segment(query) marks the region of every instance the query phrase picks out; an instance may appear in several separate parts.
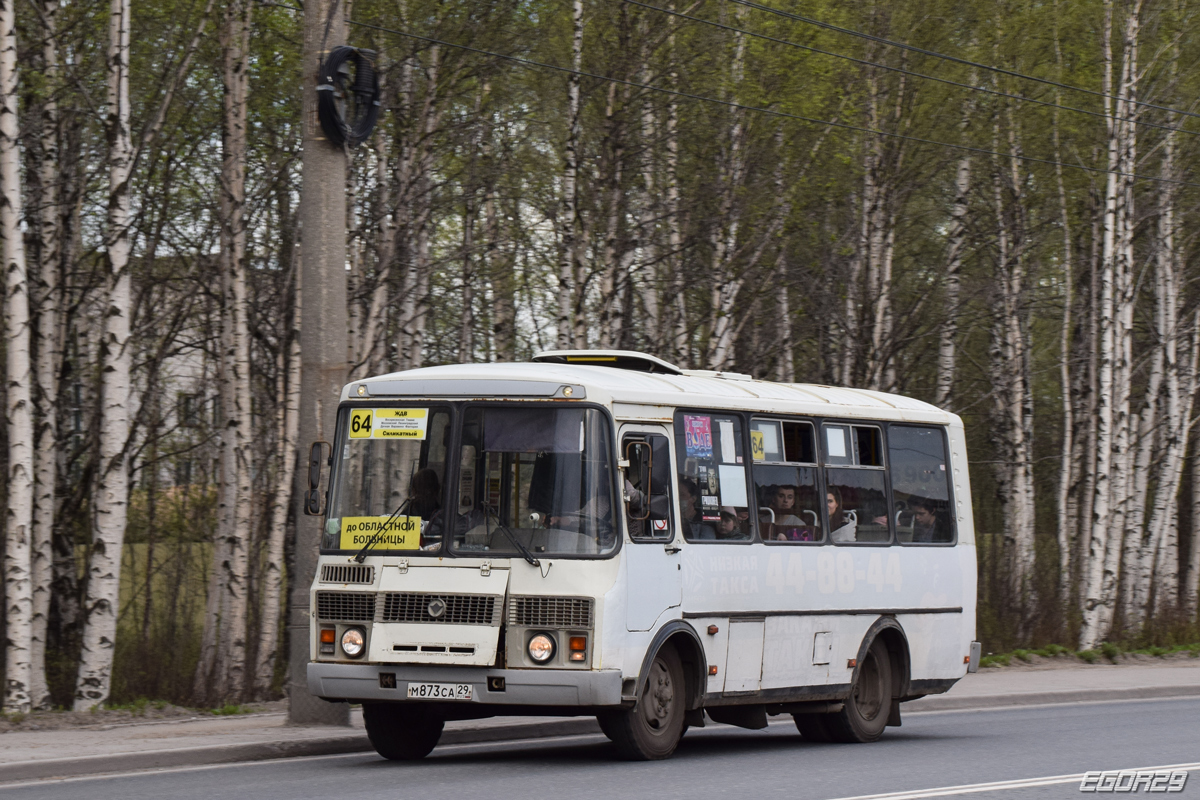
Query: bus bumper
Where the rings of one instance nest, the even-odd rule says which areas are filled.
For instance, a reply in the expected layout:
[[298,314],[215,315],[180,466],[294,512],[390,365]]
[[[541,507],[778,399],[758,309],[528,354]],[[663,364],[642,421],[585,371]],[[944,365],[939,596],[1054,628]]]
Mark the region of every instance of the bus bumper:
[[[307,666],[307,683],[310,694],[329,700],[345,700],[353,702],[406,702],[409,683],[471,684],[472,699],[446,702],[473,704],[528,706],[620,706],[622,675],[619,670],[584,671],[578,670],[493,669],[450,666],[351,664],[310,662]],[[503,690],[494,690],[498,684]]]

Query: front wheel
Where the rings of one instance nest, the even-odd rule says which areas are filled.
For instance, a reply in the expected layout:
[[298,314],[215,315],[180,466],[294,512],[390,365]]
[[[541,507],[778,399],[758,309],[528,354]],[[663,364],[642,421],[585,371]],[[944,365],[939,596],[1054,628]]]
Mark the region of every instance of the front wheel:
[[863,743],[877,741],[884,731],[891,709],[893,694],[891,662],[888,650],[884,642],[877,638],[872,643],[859,667],[851,692],[840,712],[826,715],[823,721],[835,741],[850,743]]
[[428,755],[437,744],[443,729],[444,721],[423,707],[386,703],[363,703],[364,722],[369,739],[378,754],[390,760],[419,760]]
[[606,713],[600,719],[601,728],[613,742],[622,757],[629,760],[655,760],[667,758],[674,752],[683,733],[686,695],[682,665],[674,649],[668,645],[656,654],[650,666],[649,674],[634,709]]

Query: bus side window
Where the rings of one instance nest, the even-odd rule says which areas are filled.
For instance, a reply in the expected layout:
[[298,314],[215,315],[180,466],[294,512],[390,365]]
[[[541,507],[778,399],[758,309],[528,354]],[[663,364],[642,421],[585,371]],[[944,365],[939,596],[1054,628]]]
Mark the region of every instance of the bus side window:
[[747,458],[743,451],[742,420],[735,415],[681,411],[675,414],[676,466],[680,489],[681,530],[688,541],[732,541],[749,542],[752,536],[746,472]]
[[623,476],[622,491],[631,540],[669,541],[673,535],[671,520],[671,471],[669,443],[665,436],[654,434],[636,434],[624,437],[624,456],[630,463]]
[[885,544],[891,541],[888,500],[886,490],[881,430],[875,426],[840,424],[825,424],[823,438],[826,487],[826,504],[831,540],[836,543],[860,543]]
[[888,432],[888,440],[897,534],[899,542],[917,544],[942,544],[954,542],[955,527],[949,492],[949,478],[944,435],[940,428],[903,425],[891,425]]

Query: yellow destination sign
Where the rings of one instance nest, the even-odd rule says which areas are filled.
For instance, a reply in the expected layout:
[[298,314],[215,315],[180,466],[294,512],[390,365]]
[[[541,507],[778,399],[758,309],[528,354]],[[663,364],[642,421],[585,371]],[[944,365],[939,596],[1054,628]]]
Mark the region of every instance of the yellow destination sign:
[[758,461],[765,460],[765,450],[764,435],[761,431],[751,430],[751,448],[753,460]]
[[[420,543],[420,530],[422,521],[420,517],[402,516],[395,519],[375,541],[371,549],[390,550],[417,550]],[[340,539],[340,550],[358,550],[365,546],[387,521],[389,516],[368,516],[364,517],[345,517],[341,518]]]
[[428,418],[426,408],[362,408],[351,410],[349,439],[378,439],[383,438],[420,440],[425,438]]

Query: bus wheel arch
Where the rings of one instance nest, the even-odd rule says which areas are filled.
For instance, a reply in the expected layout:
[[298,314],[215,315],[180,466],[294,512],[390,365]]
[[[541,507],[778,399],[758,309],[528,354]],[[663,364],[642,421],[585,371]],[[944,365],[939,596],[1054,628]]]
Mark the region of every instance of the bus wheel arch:
[[685,709],[692,710],[701,707],[707,681],[708,668],[703,645],[698,634],[692,626],[681,620],[673,620],[659,629],[647,650],[640,668],[636,684],[635,696],[640,696],[650,672],[651,666],[656,655],[665,646],[673,647],[682,665],[687,695]]
[[661,628],[648,647],[634,686],[634,693],[632,706],[599,714],[597,718],[603,732],[614,744],[619,754],[627,760],[655,760],[670,757],[687,727],[686,718],[690,710],[701,703],[703,685],[699,679],[703,650],[695,631],[681,621],[674,621]]
[[899,703],[909,698],[911,682],[911,655],[907,637],[901,625],[893,616],[881,616],[872,625],[864,636],[856,659],[861,663],[875,639],[881,639],[887,648],[891,667],[893,707],[888,726],[900,726]]
[[805,737],[821,740],[832,740],[847,743],[876,741],[888,726],[898,726],[900,722],[899,702],[908,692],[910,655],[906,634],[893,616],[881,616],[869,627],[860,644],[850,684],[850,691],[840,711],[807,721],[816,729],[810,735],[797,719],[797,727]]

